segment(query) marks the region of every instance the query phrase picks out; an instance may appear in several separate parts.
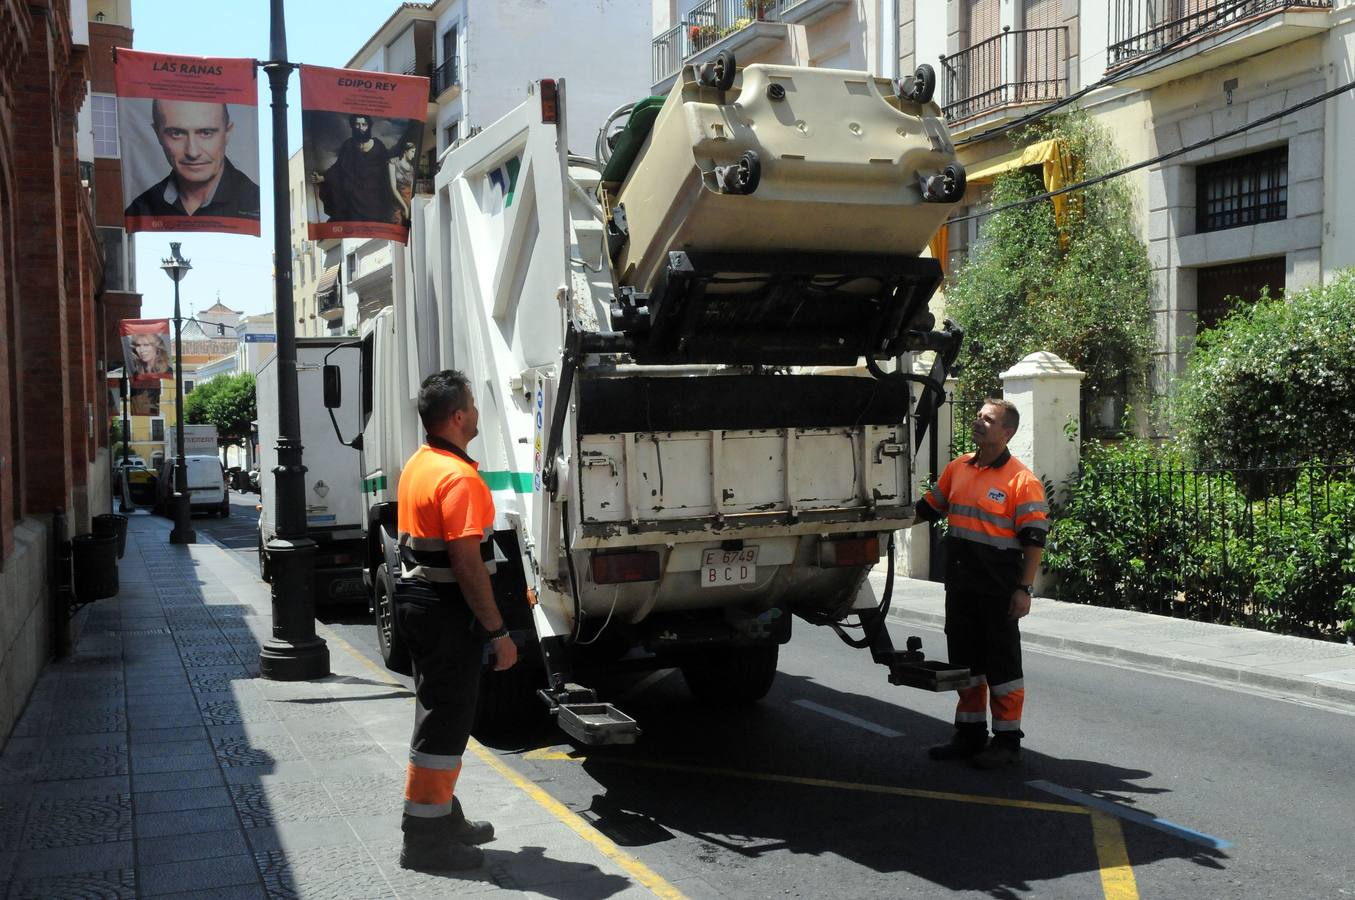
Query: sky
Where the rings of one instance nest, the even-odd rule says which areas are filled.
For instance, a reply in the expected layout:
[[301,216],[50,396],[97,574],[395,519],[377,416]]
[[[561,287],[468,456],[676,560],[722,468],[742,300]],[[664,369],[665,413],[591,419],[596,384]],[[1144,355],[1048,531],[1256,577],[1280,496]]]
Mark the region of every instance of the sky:
[[[138,233],[136,237],[136,284],[142,295],[142,316],[148,319],[173,315],[173,281],[159,268],[172,240],[182,242],[181,253],[193,266],[180,285],[182,313],[205,310],[219,300],[229,307],[251,315],[273,311],[272,253],[273,240],[271,95],[267,76],[261,71],[258,78],[262,219],[261,237],[215,234]],[[266,58],[269,48],[269,0],[244,0],[231,4],[186,3],[181,0],[132,0],[133,49],[200,56]],[[285,0],[288,56],[294,62],[341,68],[400,5],[399,0]],[[299,74],[293,71],[288,83],[288,156],[301,147]]]

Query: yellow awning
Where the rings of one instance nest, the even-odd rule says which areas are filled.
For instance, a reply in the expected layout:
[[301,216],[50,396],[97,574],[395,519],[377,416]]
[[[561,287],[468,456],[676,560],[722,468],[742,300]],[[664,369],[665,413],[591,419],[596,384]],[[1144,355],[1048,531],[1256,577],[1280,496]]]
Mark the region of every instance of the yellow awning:
[[988,159],[966,172],[966,183],[979,184],[993,181],[999,175],[1021,168],[1053,162],[1059,154],[1056,140],[1051,139],[1038,142],[1021,149],[1011,151]]

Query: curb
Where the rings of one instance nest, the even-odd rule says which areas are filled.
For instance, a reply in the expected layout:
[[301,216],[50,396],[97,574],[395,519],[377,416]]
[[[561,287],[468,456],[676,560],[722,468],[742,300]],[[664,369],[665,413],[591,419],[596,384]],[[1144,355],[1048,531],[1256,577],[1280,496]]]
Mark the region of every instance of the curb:
[[[1167,674],[1207,679],[1225,685],[1251,687],[1292,698],[1319,701],[1355,709],[1355,685],[1346,686],[1338,683],[1318,681],[1297,676],[1263,672],[1202,660],[1170,656],[1024,630],[1021,635],[1023,644],[1047,650],[1061,651],[1094,660],[1118,662]],[[899,623],[923,624],[944,628],[945,617],[927,611],[890,609],[887,619]]]

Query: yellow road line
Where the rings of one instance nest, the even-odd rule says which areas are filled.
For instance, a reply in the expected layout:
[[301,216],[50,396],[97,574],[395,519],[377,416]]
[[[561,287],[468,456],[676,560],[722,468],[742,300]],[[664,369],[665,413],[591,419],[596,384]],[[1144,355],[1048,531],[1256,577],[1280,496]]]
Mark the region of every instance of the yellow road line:
[[[526,794],[652,893],[665,900],[684,900],[685,895],[639,860],[625,852],[563,804],[509,767],[472,738],[467,746],[470,751],[502,777]],[[385,671],[328,628],[324,628],[317,623],[317,631],[323,631],[325,640],[334,643],[391,686],[404,689],[403,685],[391,679]]]
[[1103,891],[1106,900],[1138,900],[1136,881],[1128,856],[1121,825],[1117,818],[1101,812],[1092,810],[1091,815],[1093,835]]

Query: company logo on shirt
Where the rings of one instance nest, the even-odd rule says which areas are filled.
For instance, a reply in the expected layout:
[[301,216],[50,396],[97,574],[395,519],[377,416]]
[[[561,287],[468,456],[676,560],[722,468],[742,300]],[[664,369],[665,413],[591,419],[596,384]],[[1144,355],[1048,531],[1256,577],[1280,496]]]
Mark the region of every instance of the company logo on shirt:
[[1007,495],[999,489],[995,488],[991,488],[987,494],[987,498],[992,501],[999,503],[1003,503],[1007,500]]

